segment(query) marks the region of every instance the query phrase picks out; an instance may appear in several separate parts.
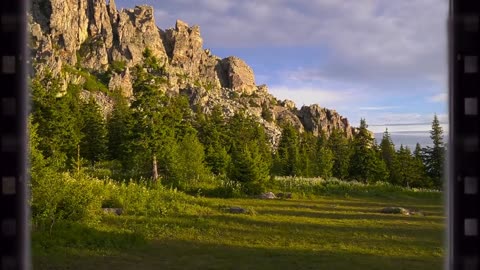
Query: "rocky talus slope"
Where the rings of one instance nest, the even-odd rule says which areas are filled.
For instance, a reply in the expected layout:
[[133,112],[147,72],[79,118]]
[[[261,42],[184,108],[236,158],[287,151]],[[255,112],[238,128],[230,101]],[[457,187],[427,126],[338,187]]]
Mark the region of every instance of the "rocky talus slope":
[[[66,90],[68,84],[84,84],[85,78],[80,74],[70,71],[64,67],[79,67],[93,74],[100,74],[108,70],[113,63],[125,63],[125,69],[112,73],[106,85],[110,91],[120,91],[127,99],[133,96],[131,68],[143,61],[143,52],[148,47],[164,66],[168,77],[168,83],[159,90],[171,94],[183,93],[189,95],[192,106],[201,107],[207,114],[215,106],[221,106],[225,115],[230,116],[238,111],[243,110],[252,115],[265,127],[273,145],[277,144],[280,136],[282,123],[291,123],[300,131],[310,131],[318,136],[322,130],[328,135],[334,129],[342,129],[350,138],[356,129],[350,126],[348,120],[333,110],[323,108],[318,105],[304,106],[298,110],[290,100],[280,101],[270,94],[266,85],[256,85],[254,72],[242,59],[232,56],[222,59],[212,54],[209,49],[204,49],[199,26],[191,26],[178,19],[174,28],[163,30],[156,26],[153,7],[147,6],[137,6],[132,9],[117,10],[114,0],[32,0],[32,12],[29,17],[30,43],[33,59],[33,71],[36,76],[43,76],[48,73],[61,79],[62,88]],[[107,115],[114,105],[107,93],[83,90],[82,97],[94,96]],[[268,121],[262,117],[262,110],[272,116]]]

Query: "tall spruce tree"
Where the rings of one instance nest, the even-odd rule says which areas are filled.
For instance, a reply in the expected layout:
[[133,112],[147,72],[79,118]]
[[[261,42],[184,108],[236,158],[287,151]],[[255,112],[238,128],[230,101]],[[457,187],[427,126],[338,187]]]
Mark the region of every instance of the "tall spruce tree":
[[316,141],[314,156],[315,167],[315,175],[326,179],[332,176],[334,163],[334,155],[333,151],[329,148],[328,141],[326,133],[322,131]]
[[430,132],[430,138],[432,139],[433,145],[432,147],[427,146],[424,154],[425,164],[428,176],[432,179],[433,183],[436,188],[442,188],[443,184],[442,180],[444,167],[445,151],[445,146],[443,140],[443,131],[440,125],[437,115],[435,113],[432,123],[432,129]]
[[351,142],[341,130],[335,129],[330,135],[328,143],[333,155],[333,160],[332,175],[337,178],[342,179],[347,179],[349,176],[350,158],[351,160],[352,151]]
[[373,137],[369,131],[365,119],[361,119],[359,129],[353,140],[353,153],[350,165],[350,176],[354,179],[364,182],[370,182],[385,181],[389,175],[384,161],[380,157],[375,148],[376,148]]
[[205,162],[205,154],[203,146],[198,139],[195,133],[187,133],[181,140],[179,144],[177,157],[178,157],[177,163],[178,177],[177,182],[179,183],[179,187],[185,188],[194,187],[200,183],[209,180],[209,173],[206,167]]
[[122,168],[124,172],[130,171],[134,169],[135,163],[132,158],[135,150],[133,145],[134,135],[134,129],[135,121],[133,116],[133,112],[130,108],[127,99],[120,94],[118,95],[114,95],[114,99],[115,105],[107,121],[108,139],[108,148],[109,158],[112,160],[118,160],[122,164]]
[[64,93],[61,86],[60,77],[52,77],[50,73],[41,78],[33,78],[31,84],[33,123],[39,125],[38,133],[39,143],[38,148],[46,158],[51,159],[52,165],[60,169],[71,168],[67,162],[77,156],[77,149],[82,137],[80,130],[82,125],[81,120],[80,100],[79,96],[80,90],[79,86],[69,85]]
[[253,118],[242,113],[238,113],[231,118],[228,124],[228,133],[230,136],[230,141],[231,145],[230,150],[231,161],[229,165],[228,175],[230,179],[240,182],[246,193],[251,194],[255,194],[263,191],[266,183],[268,181],[271,169],[271,150],[264,130]]
[[290,176],[301,175],[300,160],[299,140],[299,136],[297,131],[292,125],[288,124],[283,127],[282,134],[275,156],[275,173],[279,175],[286,176]]
[[[133,85],[135,98],[132,103],[132,107],[134,111],[134,117],[136,121],[135,135],[136,143],[144,157],[150,160],[151,168],[151,177],[155,183],[159,178],[159,161],[163,162],[175,160],[172,154],[176,151],[172,149],[175,145],[175,140],[173,139],[175,135],[174,130],[171,126],[164,123],[167,112],[166,104],[168,103],[168,98],[160,90],[161,85],[166,81],[165,77],[160,73],[157,61],[151,54],[148,48],[144,53],[144,57],[146,58],[144,66],[137,66],[134,71],[136,79]],[[164,171],[172,171],[172,166],[165,166]]]
[[395,146],[388,131],[388,129],[386,129],[384,133],[380,144],[380,148],[381,156],[386,165],[387,168],[389,172],[389,183],[393,183],[397,182],[398,173],[398,171],[399,167],[394,164],[396,161],[396,155]]
[[99,106],[94,99],[91,99],[81,105],[83,124],[81,131],[83,135],[80,144],[80,150],[81,156],[89,161],[92,165],[96,162],[103,160],[107,157],[107,133],[106,124]]

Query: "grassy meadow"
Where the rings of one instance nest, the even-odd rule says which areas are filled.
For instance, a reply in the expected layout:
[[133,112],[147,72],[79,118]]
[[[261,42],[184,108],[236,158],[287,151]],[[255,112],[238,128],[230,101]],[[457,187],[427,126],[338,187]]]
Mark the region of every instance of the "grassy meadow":
[[[33,222],[33,260],[35,269],[255,269],[441,269],[445,252],[443,241],[445,226],[442,196],[440,192],[397,188],[387,185],[371,185],[355,184],[338,181],[318,181],[314,184],[307,184],[309,179],[280,178],[271,191],[293,191],[293,199],[274,199],[270,200],[242,197],[222,199],[188,195],[184,193],[164,188],[148,188],[133,183],[120,185],[115,183],[89,179],[87,186],[78,178],[68,176],[80,196],[86,196],[90,192],[95,195],[94,199],[86,200],[74,196],[89,212],[76,221],[67,219],[50,222]],[[382,207],[399,206],[420,211],[426,214],[409,216],[379,213]],[[123,214],[119,216],[98,211],[106,200],[125,209]],[[248,211],[243,214],[232,214],[224,209],[232,206],[240,206]],[[63,204],[60,200],[55,211],[59,210]]]

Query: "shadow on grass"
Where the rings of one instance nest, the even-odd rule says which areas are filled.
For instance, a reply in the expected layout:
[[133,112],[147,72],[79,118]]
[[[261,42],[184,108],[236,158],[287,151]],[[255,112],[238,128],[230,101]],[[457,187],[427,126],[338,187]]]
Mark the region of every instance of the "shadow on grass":
[[416,205],[411,203],[397,202],[393,202],[389,203],[383,202],[349,201],[341,200],[334,200],[322,202],[305,200],[271,200],[267,201],[263,200],[258,202],[246,201],[231,201],[234,203],[259,209],[267,207],[279,209],[290,208],[303,208],[321,211],[356,211],[364,213],[379,213],[382,208],[392,206],[398,206],[407,208],[412,210],[424,212],[428,216],[443,216],[444,212],[444,209],[442,205],[436,205],[432,203],[428,205],[424,204]]
[[400,269],[441,269],[443,259],[434,257],[430,258],[414,258],[404,257],[400,254],[395,257],[390,257],[361,254],[340,250],[336,252],[331,252],[307,250],[293,250],[285,248],[275,248],[243,247],[210,243],[204,243],[196,241],[164,240],[150,243],[147,247],[124,250],[118,253],[107,255],[83,252],[68,252],[62,261],[54,260],[48,260],[52,255],[43,258],[34,265],[35,269],[93,269],[97,270],[108,269],[124,270],[129,269],[170,269],[174,270],[207,269],[236,269],[240,270],[249,269],[330,269],[340,270],[345,269],[393,270]]
[[101,249],[105,251],[118,250],[128,248],[144,246],[148,242],[141,234],[125,231],[114,231],[100,230],[81,223],[67,222],[57,224],[53,227],[51,232],[47,231],[32,231],[32,243],[33,253],[41,254],[47,252],[69,248]]
[[[320,218],[332,219],[349,220],[371,220],[404,221],[417,222],[421,222],[427,219],[433,221],[443,222],[444,218],[437,216],[429,216],[427,213],[427,216],[407,216],[396,214],[381,214],[378,210],[374,212],[346,212],[340,211],[327,213],[318,211],[312,211],[290,210],[277,209],[273,210],[258,210],[257,212],[260,214],[276,215],[297,217]],[[333,209],[328,209],[330,212]],[[319,208],[312,208],[317,210]],[[326,211],[327,209],[321,209]]]

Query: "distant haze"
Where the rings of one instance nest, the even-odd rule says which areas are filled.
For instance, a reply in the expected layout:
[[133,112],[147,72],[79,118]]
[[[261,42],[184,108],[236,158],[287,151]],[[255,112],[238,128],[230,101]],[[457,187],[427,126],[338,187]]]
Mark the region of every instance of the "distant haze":
[[[397,133],[391,133],[392,140],[395,145],[396,149],[400,149],[400,145],[407,146],[413,151],[415,149],[416,143],[420,143],[421,147],[423,148],[427,146],[433,146],[432,142],[429,132],[401,132]],[[375,139],[379,145],[382,139],[383,133],[374,133]],[[448,138],[444,135],[444,143],[446,143]]]

